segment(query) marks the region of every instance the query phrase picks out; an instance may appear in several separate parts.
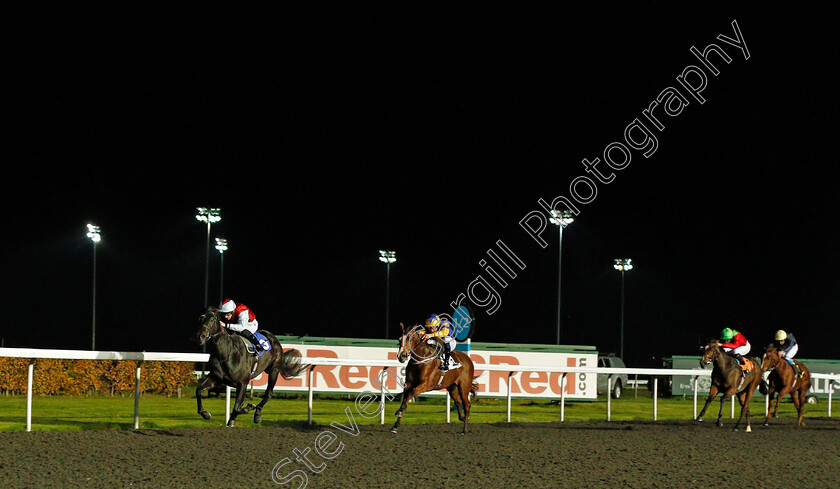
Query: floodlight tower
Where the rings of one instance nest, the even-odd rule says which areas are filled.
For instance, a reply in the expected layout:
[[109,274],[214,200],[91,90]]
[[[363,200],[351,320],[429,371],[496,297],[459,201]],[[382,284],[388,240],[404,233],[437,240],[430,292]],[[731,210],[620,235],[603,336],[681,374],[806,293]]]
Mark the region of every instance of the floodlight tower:
[[389,251],[379,250],[380,255],[379,260],[386,264],[386,296],[385,319],[385,338],[388,339],[389,329],[389,306],[390,298],[389,300],[390,280],[390,268],[391,264],[396,262],[396,255],[395,251]]
[[92,345],[91,349],[95,351],[96,310],[96,255],[97,245],[101,240],[100,227],[92,224],[87,224],[88,231],[86,235],[93,243],[93,276],[92,299]]
[[560,211],[552,209],[551,214],[550,223],[557,225],[559,233],[558,248],[558,284],[556,337],[556,343],[560,345],[561,319],[561,292],[562,258],[562,243],[563,229],[574,221],[573,215],[570,210],[564,210]]
[[205,222],[207,226],[206,255],[205,276],[204,307],[206,308],[209,305],[208,298],[209,272],[210,238],[211,225],[221,220],[219,208],[196,207],[197,211],[196,219],[201,222]]
[[621,273],[621,305],[620,328],[620,357],[623,361],[624,327],[624,306],[625,302],[624,285],[624,276],[625,272],[631,270],[633,266],[630,258],[623,259],[614,259],[614,268]]
[[220,305],[222,300],[224,300],[223,293],[223,278],[224,256],[224,252],[228,250],[228,243],[227,239],[219,238],[215,238],[216,243],[215,248],[220,254],[220,301],[219,299]]

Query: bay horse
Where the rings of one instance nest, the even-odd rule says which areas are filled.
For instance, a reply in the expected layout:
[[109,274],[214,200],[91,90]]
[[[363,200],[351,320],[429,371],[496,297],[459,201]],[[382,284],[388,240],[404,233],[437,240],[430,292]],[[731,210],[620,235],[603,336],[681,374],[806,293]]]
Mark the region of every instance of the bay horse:
[[459,421],[463,421],[462,435],[467,432],[471,405],[469,395],[478,391],[478,385],[474,379],[474,364],[466,353],[456,350],[451,352],[452,358],[462,366],[445,372],[439,369],[441,362],[439,356],[443,347],[442,343],[429,344],[421,337],[425,331],[424,326],[416,325],[407,331],[401,322],[402,333],[399,339],[398,361],[403,362],[408,361],[405,372],[405,382],[401,405],[396,414],[397,419],[390,431],[396,434],[409,400],[425,392],[445,388],[454,401],[457,409]]
[[[260,423],[262,419],[261,410],[270,398],[278,376],[288,380],[301,374],[308,366],[301,366],[301,353],[293,349],[288,352],[284,352],[280,343],[272,333],[264,330],[258,331],[270,341],[271,349],[265,352],[257,359],[253,353],[248,352],[246,343],[250,346],[250,341],[239,335],[230,334],[221,326],[219,309],[211,306],[200,317],[201,325],[197,333],[198,342],[203,345],[209,343],[209,373],[199,384],[196,390],[197,412],[206,420],[211,419],[211,414],[203,408],[201,393],[220,384],[236,388],[236,400],[226,426],[233,427],[237,416],[254,410],[254,423]],[[261,402],[256,406],[250,403],[243,407],[247,386],[251,379],[262,372],[268,372],[268,383]]]
[[743,356],[745,360],[752,361],[754,365],[749,373],[743,376],[741,367],[736,359],[724,351],[716,339],[701,348],[703,355],[699,366],[704,367],[710,363],[714,364],[711,379],[711,385],[708,398],[697,419],[701,423],[704,415],[712,400],[721,392],[720,410],[717,420],[717,427],[723,427],[722,416],[723,408],[726,400],[732,396],[737,395],[741,408],[740,416],[734,428],[736,432],[746,413],[746,432],[751,432],[750,419],[750,402],[762,379],[761,363],[753,357]]
[[[797,362],[802,372],[802,377],[798,379],[792,366],[779,353],[776,347],[770,343],[765,349],[762,361],[762,370],[771,371],[768,380],[769,387],[768,392],[769,399],[772,403],[774,392],[776,396],[775,407],[773,411],[773,417],[777,419],[780,399],[789,393],[798,413],[797,426],[804,426],[803,419],[807,393],[811,385],[811,377],[810,372],[804,364]],[[770,411],[768,408],[764,425],[769,426]]]

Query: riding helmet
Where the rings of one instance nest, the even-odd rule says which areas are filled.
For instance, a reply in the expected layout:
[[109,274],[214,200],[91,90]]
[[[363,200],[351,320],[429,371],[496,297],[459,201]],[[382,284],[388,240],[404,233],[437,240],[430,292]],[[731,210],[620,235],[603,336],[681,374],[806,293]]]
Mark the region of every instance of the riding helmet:
[[786,340],[787,336],[787,333],[783,330],[778,330],[775,334],[775,340],[778,341],[782,341]]
[[230,299],[226,299],[221,305],[219,309],[220,313],[226,313],[233,312],[236,307],[236,304]]
[[434,314],[432,314],[426,321],[426,326],[431,327],[438,327],[440,324],[440,319],[438,315]]
[[734,338],[734,333],[732,329],[727,327],[722,330],[721,335],[721,339],[724,340],[730,340]]

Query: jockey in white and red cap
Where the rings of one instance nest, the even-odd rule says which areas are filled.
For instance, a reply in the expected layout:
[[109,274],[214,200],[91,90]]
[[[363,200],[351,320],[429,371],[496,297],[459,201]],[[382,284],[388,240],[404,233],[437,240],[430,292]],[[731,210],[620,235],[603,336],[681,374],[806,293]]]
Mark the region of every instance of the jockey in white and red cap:
[[243,304],[236,304],[232,299],[225,299],[220,306],[219,311],[224,319],[221,324],[230,331],[237,333],[248,339],[254,346],[256,353],[262,352],[263,348],[253,334],[258,330],[258,322],[254,313],[248,307]]

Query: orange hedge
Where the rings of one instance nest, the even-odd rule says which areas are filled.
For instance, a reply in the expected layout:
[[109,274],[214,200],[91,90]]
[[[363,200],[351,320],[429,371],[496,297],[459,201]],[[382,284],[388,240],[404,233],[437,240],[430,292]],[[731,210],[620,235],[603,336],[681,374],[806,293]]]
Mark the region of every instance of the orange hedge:
[[[134,392],[137,361],[35,359],[33,387],[33,393],[43,395],[85,395],[97,393],[111,395]],[[159,393],[169,395],[180,394],[180,389],[195,382],[193,362],[170,362],[148,361],[141,364],[141,380],[140,387],[142,392]],[[24,394],[27,389],[27,377],[28,359],[0,357],[0,394]]]

